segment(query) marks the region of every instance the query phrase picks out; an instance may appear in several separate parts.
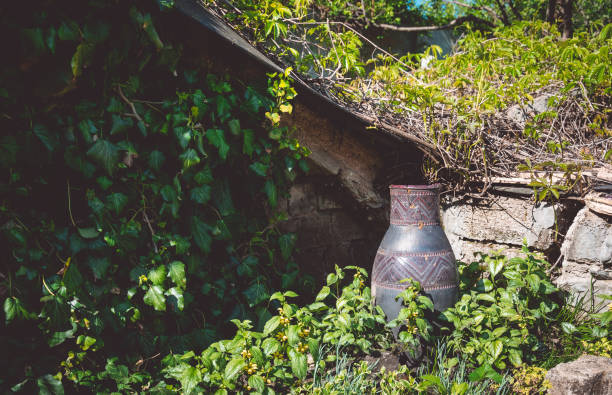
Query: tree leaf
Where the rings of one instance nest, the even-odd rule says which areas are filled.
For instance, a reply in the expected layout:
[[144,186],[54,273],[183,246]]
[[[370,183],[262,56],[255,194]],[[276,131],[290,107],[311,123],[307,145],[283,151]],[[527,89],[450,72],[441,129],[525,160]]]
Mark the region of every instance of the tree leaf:
[[240,132],[240,121],[237,119],[230,119],[232,120],[228,121],[228,126],[230,133],[234,135],[238,135]]
[[160,311],[166,311],[166,304],[165,299],[164,292],[162,287],[158,285],[152,285],[143,297],[143,301],[148,305],[153,306],[155,310]]
[[106,140],[99,138],[88,151],[87,154],[89,156],[106,170],[108,174],[112,175],[114,171],[119,160],[119,150],[117,146]]
[[163,285],[164,282],[166,277],[166,267],[165,265],[161,265],[149,271],[147,278],[155,285]]
[[178,157],[183,161],[183,168],[186,169],[199,163],[200,159],[198,155],[196,150],[192,148],[189,148]]
[[318,302],[320,302],[324,300],[330,293],[330,289],[328,286],[324,286],[319,292],[316,297],[315,301]]
[[253,131],[249,129],[245,129],[244,131],[243,129],[243,153],[249,156],[249,157],[253,155],[252,154],[254,150],[254,142],[255,138],[254,133]]
[[168,300],[171,304],[174,307],[175,311],[183,311],[184,307],[184,297],[183,290],[177,287],[172,287],[165,292],[165,295],[168,296]]
[[274,183],[271,179],[267,179],[265,184],[264,186],[264,190],[268,198],[268,201],[271,207],[273,207],[273,208],[277,206],[277,192],[276,187]]

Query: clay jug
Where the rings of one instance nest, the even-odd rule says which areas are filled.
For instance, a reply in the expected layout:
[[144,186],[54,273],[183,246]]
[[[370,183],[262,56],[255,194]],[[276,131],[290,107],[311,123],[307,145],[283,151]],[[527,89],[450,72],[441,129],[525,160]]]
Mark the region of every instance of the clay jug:
[[401,308],[401,301],[396,301],[395,297],[408,286],[400,280],[411,278],[420,282],[425,294],[432,299],[436,311],[440,312],[454,305],[458,296],[458,273],[454,255],[449,242],[441,226],[439,208],[439,184],[410,186],[404,185],[390,185],[390,225],[380,245],[375,258],[372,274],[372,294],[374,302],[382,308],[389,320],[396,318]]

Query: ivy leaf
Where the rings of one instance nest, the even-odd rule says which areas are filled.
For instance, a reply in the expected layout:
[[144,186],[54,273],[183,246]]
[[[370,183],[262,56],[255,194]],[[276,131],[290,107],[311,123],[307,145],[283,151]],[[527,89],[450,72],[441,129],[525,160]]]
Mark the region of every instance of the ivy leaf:
[[127,196],[122,193],[118,192],[119,193],[114,193],[107,196],[107,203],[111,210],[115,212],[116,215],[120,214],[123,209],[127,204],[128,200]]
[[204,169],[196,173],[194,177],[194,181],[200,185],[204,184],[208,184],[212,182],[213,180],[212,172],[210,168],[209,167],[205,167]]
[[180,155],[180,158],[183,162],[183,168],[186,169],[190,167],[199,163],[200,159],[195,149],[191,148],[188,148],[184,153]]
[[39,395],[64,395],[64,389],[62,383],[50,374],[45,375],[37,378],[36,382],[38,389]]
[[90,258],[87,264],[91,269],[95,278],[97,279],[101,279],[105,276],[107,271],[110,266],[110,261],[108,257],[104,257],[98,258],[92,257],[94,258]]
[[149,271],[147,278],[155,285],[163,285],[164,282],[166,277],[166,267],[165,265],[161,265]]
[[173,261],[169,266],[168,277],[170,277],[175,284],[182,289],[186,289],[186,283],[185,266],[182,262],[178,261]]
[[159,170],[162,166],[165,160],[165,157],[163,153],[159,151],[155,150],[153,150],[149,155],[149,159],[148,163],[151,168],[155,170]]
[[166,311],[166,306],[164,292],[162,287],[158,285],[152,285],[143,297],[143,301],[148,305],[153,306],[155,310],[160,311]]
[[209,142],[218,149],[219,155],[222,160],[225,160],[229,151],[229,145],[226,143],[223,130],[217,129],[208,129],[206,132],[206,136]]
[[78,45],[76,50],[72,57],[70,65],[72,70],[73,76],[75,78],[79,77],[82,73],[83,69],[90,63],[94,50],[94,44],[83,42]]
[[117,146],[106,140],[102,139],[98,139],[88,151],[87,154],[89,156],[99,164],[106,170],[108,174],[112,174],[114,171],[119,160],[119,150]]
[[201,250],[207,254],[210,252],[212,238],[210,234],[210,227],[206,223],[202,221],[197,217],[194,216],[192,219],[191,227],[193,239],[196,244]]
[[575,326],[572,324],[568,322],[562,322],[561,325],[562,330],[567,334],[571,334],[575,332],[577,330]]
[[169,301],[176,311],[183,311],[184,307],[184,295],[182,289],[180,289],[176,287],[172,287],[166,291],[165,295],[169,297]]
[[268,169],[268,165],[266,165],[260,162],[254,162],[248,167],[252,170],[258,175],[262,177],[265,177]]
[[15,319],[29,319],[31,315],[27,311],[24,307],[21,301],[16,297],[9,297],[5,299],[3,307],[5,314],[5,320],[6,324],[8,324]]
[[88,227],[90,228],[77,228],[78,232],[80,236],[86,239],[93,239],[97,238],[100,232],[96,229],[92,227]]
[[244,131],[243,129],[243,153],[249,156],[249,157],[253,155],[252,154],[254,150],[254,133],[253,131],[249,129],[245,129]]
[[238,135],[240,132],[240,121],[237,119],[230,119],[232,120],[228,121],[228,126],[230,133],[232,133],[234,135]]
[[202,185],[202,186],[194,188],[191,191],[190,196],[192,200],[198,203],[203,204],[207,203],[210,199],[211,195],[211,187],[207,185]]
[[123,132],[124,131],[132,127],[133,127],[133,123],[132,119],[128,118],[124,119],[118,115],[114,114],[112,116],[112,127],[110,131],[111,136],[112,135]]
[[522,363],[521,351],[514,349],[510,349],[509,352],[509,359],[512,364],[516,367],[517,367],[523,364]]
[[278,241],[282,256],[284,260],[288,260],[290,257],[293,250],[296,239],[296,235],[292,233],[288,233],[283,235],[279,237]]
[[273,208],[277,206],[277,192],[276,187],[274,183],[271,179],[267,179],[266,182],[264,186],[264,190],[268,198],[268,201],[271,207],[273,207]]
[[258,282],[253,284],[243,292],[244,295],[248,301],[249,307],[252,307],[259,303],[263,301],[268,300],[269,294],[265,285]]
[[245,366],[245,360],[241,357],[235,357],[227,364],[225,368],[224,375],[225,380],[231,382],[235,379]]

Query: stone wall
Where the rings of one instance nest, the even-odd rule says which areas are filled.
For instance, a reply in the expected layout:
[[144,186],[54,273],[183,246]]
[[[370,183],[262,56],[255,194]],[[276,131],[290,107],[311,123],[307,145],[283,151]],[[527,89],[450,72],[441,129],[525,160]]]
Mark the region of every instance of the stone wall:
[[[591,288],[594,294],[612,294],[612,217],[595,212],[576,201],[566,200],[554,206],[547,204],[534,205],[533,200],[528,196],[514,195],[502,195],[479,201],[449,201],[441,210],[443,225],[457,258],[463,261],[470,261],[478,251],[487,252],[502,251],[507,256],[518,256],[524,239],[532,250],[543,253],[551,263],[560,267],[560,271],[552,271],[557,277],[554,282],[560,287],[581,295],[585,294],[590,302]],[[600,298],[594,298],[591,302],[595,305],[604,303]]]

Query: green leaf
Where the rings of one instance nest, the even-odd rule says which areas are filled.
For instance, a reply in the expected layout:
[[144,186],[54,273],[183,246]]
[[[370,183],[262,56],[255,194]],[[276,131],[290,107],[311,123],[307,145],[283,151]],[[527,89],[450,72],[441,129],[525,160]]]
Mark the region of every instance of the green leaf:
[[562,322],[561,325],[562,330],[567,334],[571,334],[575,332],[577,329],[574,325],[568,322]]
[[540,286],[540,279],[538,275],[531,273],[533,274],[530,274],[525,277],[529,286],[534,293],[538,292],[538,290]]
[[268,336],[271,333],[280,325],[280,316],[274,316],[268,320],[264,326],[263,333],[264,336]]
[[179,156],[183,163],[183,168],[186,169],[199,163],[200,159],[198,155],[196,150],[192,148],[188,148],[184,153]]
[[108,174],[112,174],[114,171],[119,160],[119,150],[117,146],[106,140],[99,138],[88,151],[87,154],[89,156],[106,170]]
[[164,291],[162,287],[158,285],[154,285],[149,288],[144,297],[143,300],[147,305],[153,306],[155,310],[160,311],[166,311],[166,304],[165,300]]
[[256,282],[246,289],[243,293],[247,300],[250,308],[254,306],[261,302],[268,300],[269,296],[268,290],[264,284],[260,282]]
[[174,307],[175,311],[183,311],[184,307],[184,298],[183,289],[176,287],[172,287],[165,292],[165,295],[168,296],[168,300],[171,304]]
[[494,259],[489,262],[488,269],[493,279],[500,271],[501,271],[504,265],[504,264],[503,260],[499,259]]
[[252,170],[258,175],[262,177],[266,177],[268,168],[268,165],[266,165],[260,162],[254,162],[248,167]]
[[431,311],[434,311],[434,305],[430,298],[427,298],[429,297],[423,295],[419,295],[417,298],[418,301]]
[[224,373],[224,377],[228,382],[232,382],[238,375],[241,372],[245,365],[245,360],[241,357],[235,357],[226,365]]
[[94,44],[83,42],[78,45],[76,50],[70,62],[71,68],[74,78],[78,77],[82,74],[83,68],[89,65],[93,55],[94,51]]
[[124,208],[128,204],[128,200],[127,196],[122,193],[114,193],[107,196],[107,201],[108,207],[118,215]]
[[294,375],[301,380],[305,379],[307,372],[307,359],[306,355],[295,350],[291,348],[288,353],[291,365],[291,368]]
[[280,343],[275,339],[271,337],[265,339],[262,343],[262,348],[263,352],[266,356],[270,356],[272,354],[276,352],[280,349]]
[[493,288],[493,284],[490,280],[485,278],[478,281],[476,287],[477,291],[482,292],[488,292],[492,290]]
[[223,130],[219,129],[208,129],[206,132],[206,136],[209,142],[218,149],[219,155],[222,160],[225,160],[229,151],[229,145],[226,143]]
[[296,235],[292,233],[287,233],[279,237],[278,241],[281,253],[284,260],[288,260],[292,253],[296,240]]
[[254,142],[255,138],[254,133],[253,131],[249,129],[245,129],[244,131],[243,129],[243,153],[249,156],[249,158],[252,154],[254,150]]
[[186,394],[190,394],[197,386],[202,380],[202,376],[200,370],[182,361],[181,363],[168,369],[167,370],[168,374],[173,378],[177,380],[181,383],[182,389],[182,393]]
[[207,254],[209,253],[211,248],[212,238],[210,234],[210,226],[208,225],[197,217],[194,216],[192,219],[191,227],[193,239],[196,244],[201,250]]
[[209,167],[205,167],[204,169],[196,173],[194,177],[194,181],[200,185],[204,184],[208,184],[212,182],[213,178],[211,170]]
[[271,179],[267,179],[265,184],[264,186],[264,190],[268,198],[268,201],[271,207],[273,207],[273,208],[277,206],[277,192],[276,187],[274,183]]
[[514,349],[510,349],[509,352],[508,356],[511,363],[516,367],[522,365],[522,360],[521,355],[522,353],[518,350]]
[[149,159],[148,163],[150,167],[154,170],[159,170],[162,166],[165,160],[165,156],[164,155],[161,151],[154,150],[152,151],[151,151],[149,155]]
[[261,376],[257,375],[253,375],[249,377],[248,381],[248,385],[257,390],[258,392],[263,393],[265,389],[265,384],[264,380]]
[[173,261],[169,266],[168,277],[170,277],[175,284],[182,289],[186,289],[186,281],[185,266],[182,262],[178,261]]
[[207,203],[210,200],[211,196],[211,187],[208,185],[202,185],[202,186],[194,188],[191,191],[190,196],[192,200],[198,203],[203,204]]
[[161,265],[149,271],[147,278],[155,285],[163,285],[164,282],[166,277],[166,267],[165,265]]
[[320,302],[324,300],[330,293],[330,288],[327,286],[322,287],[322,288],[317,295],[315,300],[318,302]]
[[124,119],[118,115],[114,114],[112,116],[112,127],[110,131],[111,136],[112,135],[123,132],[128,129],[132,127],[133,127],[133,123],[132,119],[128,118]]
[[37,378],[36,382],[38,389],[38,395],[64,395],[64,389],[62,383],[50,374],[45,375]]
[[4,302],[5,321],[7,325],[8,324],[15,319],[26,319],[30,318],[30,314],[27,312],[22,303],[17,297],[7,297]]
[[230,133],[234,135],[238,135],[240,132],[240,121],[237,119],[230,119],[232,120],[228,121],[228,126]]
[[77,230],[80,236],[86,239],[93,239],[97,238],[100,232],[96,229],[91,227],[89,228],[77,228]]
[[288,343],[292,346],[296,345],[300,340],[299,333],[298,335],[299,329],[297,325],[290,325],[287,330]]

